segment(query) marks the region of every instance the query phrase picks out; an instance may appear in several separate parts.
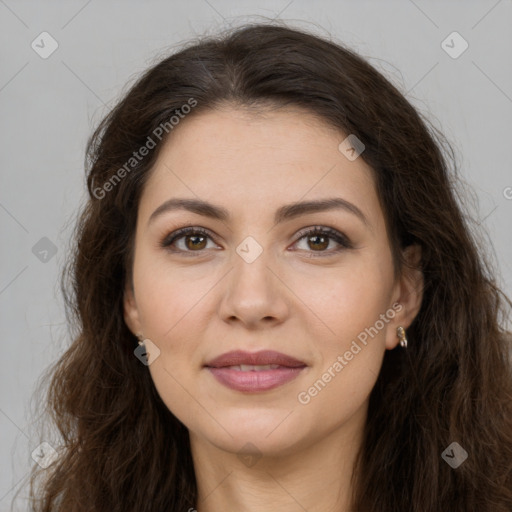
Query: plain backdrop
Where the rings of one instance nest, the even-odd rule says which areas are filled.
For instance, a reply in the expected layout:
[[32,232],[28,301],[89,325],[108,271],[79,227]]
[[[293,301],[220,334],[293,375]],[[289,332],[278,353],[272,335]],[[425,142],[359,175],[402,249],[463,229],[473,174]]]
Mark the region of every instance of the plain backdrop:
[[[419,110],[447,135],[457,154],[460,173],[478,196],[469,213],[488,235],[484,242],[495,256],[501,287],[512,296],[512,243],[510,232],[512,217],[511,127],[512,123],[512,4],[511,0],[453,1],[400,0],[394,1],[284,0],[91,1],[30,1],[0,0],[1,65],[0,70],[1,145],[0,160],[0,220],[1,232],[0,311],[2,344],[0,414],[0,512],[9,510],[14,493],[23,483],[33,462],[31,454],[42,440],[31,429],[32,416],[30,403],[42,373],[69,345],[59,280],[74,217],[85,195],[83,160],[86,141],[95,126],[140,72],[190,38],[246,23],[279,19],[294,27],[307,29],[351,46],[385,74]],[[14,510],[27,510],[20,500]]]

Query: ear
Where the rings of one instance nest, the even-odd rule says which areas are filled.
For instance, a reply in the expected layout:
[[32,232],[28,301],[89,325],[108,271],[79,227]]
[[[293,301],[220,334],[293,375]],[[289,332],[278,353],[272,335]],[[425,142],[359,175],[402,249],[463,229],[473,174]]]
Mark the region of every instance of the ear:
[[392,309],[396,312],[395,317],[389,322],[386,337],[386,349],[390,350],[395,348],[399,342],[396,330],[398,326],[402,326],[406,330],[410,326],[420,309],[423,296],[424,279],[421,267],[421,247],[416,244],[408,246],[403,253],[406,263],[403,268],[402,273],[397,282],[393,294]]
[[123,299],[124,313],[124,319],[126,324],[134,335],[136,335],[143,332],[139,316],[137,305],[135,300],[134,291],[131,283],[127,283],[125,287],[124,295]]

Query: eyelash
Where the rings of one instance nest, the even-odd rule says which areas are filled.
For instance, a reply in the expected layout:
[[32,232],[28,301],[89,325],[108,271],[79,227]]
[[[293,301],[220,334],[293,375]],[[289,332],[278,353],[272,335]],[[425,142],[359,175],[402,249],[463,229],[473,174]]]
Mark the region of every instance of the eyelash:
[[[309,251],[313,254],[309,257],[324,257],[339,253],[344,250],[353,248],[353,246],[347,237],[335,229],[321,226],[313,226],[315,227],[305,229],[298,233],[298,238],[296,243],[305,238],[317,235],[325,236],[337,242],[341,247],[334,250],[326,251]],[[190,226],[179,229],[165,237],[160,243],[161,247],[173,253],[180,252],[183,254],[201,253],[205,250],[192,251],[188,250],[184,251],[180,249],[171,249],[170,246],[176,241],[188,235],[199,235],[207,237],[214,241],[209,231],[203,228]]]

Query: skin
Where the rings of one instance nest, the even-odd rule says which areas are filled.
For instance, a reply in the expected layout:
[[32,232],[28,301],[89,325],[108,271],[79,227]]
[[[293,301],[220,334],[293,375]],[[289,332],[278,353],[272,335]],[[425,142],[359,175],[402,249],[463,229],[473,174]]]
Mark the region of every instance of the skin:
[[[159,348],[160,354],[147,368],[164,403],[189,429],[199,493],[198,512],[225,510],[308,512],[349,511],[350,478],[366,418],[369,395],[377,378],[385,351],[397,347],[396,327],[409,327],[421,305],[421,271],[409,270],[395,277],[384,216],[379,203],[371,171],[361,157],[351,162],[337,148],[346,136],[303,110],[277,109],[256,113],[226,105],[222,109],[194,115],[181,121],[163,147],[140,200],[135,237],[133,283],[127,283],[125,294],[125,321],[134,334],[141,333]],[[308,364],[297,378],[275,389],[257,393],[236,392],[220,384],[203,365],[214,357],[237,348],[252,352],[267,349],[281,351]],[[359,334],[377,322],[395,303],[402,307],[368,342],[330,381],[306,404],[298,402],[298,394],[308,390],[349,348]],[[290,202],[340,197],[360,208],[369,225],[351,212],[339,209],[306,214],[276,225],[273,218],[275,210]],[[226,208],[232,217],[224,222],[184,210],[168,211],[148,223],[151,213],[170,198],[198,198]],[[333,238],[297,237],[300,230],[316,226],[331,227],[348,237],[354,247],[334,252],[340,246]],[[211,238],[184,237],[174,242],[175,253],[159,245],[168,234],[184,226],[202,227],[212,232]],[[235,250],[248,235],[256,239],[263,252],[249,264]],[[413,246],[404,253],[412,265],[419,264],[419,248]]]

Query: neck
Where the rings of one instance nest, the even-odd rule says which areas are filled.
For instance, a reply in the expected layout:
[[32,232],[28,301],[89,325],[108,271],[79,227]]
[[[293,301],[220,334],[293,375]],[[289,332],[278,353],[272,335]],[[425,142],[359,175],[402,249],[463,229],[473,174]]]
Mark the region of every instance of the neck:
[[350,424],[345,424],[313,443],[298,442],[293,450],[288,450],[286,454],[264,453],[253,458],[243,458],[234,453],[219,448],[206,439],[189,433],[198,489],[197,512],[217,512],[221,510],[243,510],[247,512],[267,512],[274,509],[283,512],[297,512],[303,510],[310,512],[347,512],[351,510],[352,474],[355,461],[361,444],[367,408],[363,408],[350,418]]

